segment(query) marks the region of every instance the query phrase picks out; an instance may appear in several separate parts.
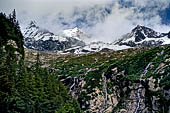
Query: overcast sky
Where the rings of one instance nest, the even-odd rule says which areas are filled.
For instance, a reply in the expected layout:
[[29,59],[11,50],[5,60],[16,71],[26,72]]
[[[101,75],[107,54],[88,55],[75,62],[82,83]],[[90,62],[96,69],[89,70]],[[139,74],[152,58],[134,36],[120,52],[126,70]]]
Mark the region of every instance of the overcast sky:
[[[75,20],[82,18],[82,15],[85,15],[86,21],[84,25],[85,27],[81,26],[83,30],[91,34],[95,37],[94,40],[112,41],[118,38],[122,35],[129,32],[134,27],[138,24],[147,26],[152,28],[158,31],[165,32],[170,31],[169,26],[167,22],[170,22],[170,14],[169,9],[170,5],[170,0],[0,0],[0,11],[9,14],[13,9],[17,9],[17,16],[20,22],[21,27],[24,28],[31,20],[35,20],[40,26],[48,29],[53,32],[58,32],[59,30],[66,29],[67,26],[63,25],[57,15],[62,15],[63,19],[62,22],[65,21],[71,27],[75,27]],[[107,7],[111,8],[111,13],[107,15],[102,13],[102,9]],[[79,13],[75,16],[75,7],[77,7]],[[93,26],[87,27],[88,23],[93,24]],[[92,18],[97,18],[96,20]],[[166,25],[162,23],[167,23]],[[102,16],[105,15],[105,17]]]

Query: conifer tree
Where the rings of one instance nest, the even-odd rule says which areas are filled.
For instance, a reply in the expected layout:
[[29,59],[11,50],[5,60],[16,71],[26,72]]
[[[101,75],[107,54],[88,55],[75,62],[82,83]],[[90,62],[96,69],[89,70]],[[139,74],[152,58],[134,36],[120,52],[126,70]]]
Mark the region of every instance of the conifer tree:
[[12,21],[15,25],[16,23],[16,10],[14,9],[12,13]]

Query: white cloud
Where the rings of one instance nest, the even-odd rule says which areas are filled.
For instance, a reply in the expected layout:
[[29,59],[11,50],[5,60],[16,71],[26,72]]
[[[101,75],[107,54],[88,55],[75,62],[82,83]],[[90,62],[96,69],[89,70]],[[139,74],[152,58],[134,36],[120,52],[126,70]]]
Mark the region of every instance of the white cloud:
[[[132,2],[132,6],[127,8],[123,7],[122,6],[119,1],[120,0],[117,0],[114,5],[112,10],[112,14],[108,16],[104,22],[103,23],[99,23],[94,27],[92,31],[94,34],[99,40],[106,41],[106,42],[115,40],[121,37],[121,35],[125,34],[131,31],[132,28],[139,24],[140,25],[142,25],[153,28],[154,29],[157,31],[162,32],[168,32],[170,29],[170,27],[165,25],[162,25],[161,20],[161,18],[157,12],[163,10],[168,7],[168,5],[170,2],[169,0],[162,0],[164,1],[156,0],[151,1],[149,0],[128,0],[125,2]],[[140,10],[143,9],[143,11]]]
[[99,39],[97,40],[107,41],[105,42],[112,41],[119,38],[122,34],[129,32],[132,27],[132,23],[127,19],[131,14],[132,13],[131,10],[127,11],[129,10],[125,8],[120,8],[120,5],[117,3],[116,2],[112,9],[112,14],[107,17],[103,23],[99,23],[93,28],[91,32],[95,34],[94,35]]

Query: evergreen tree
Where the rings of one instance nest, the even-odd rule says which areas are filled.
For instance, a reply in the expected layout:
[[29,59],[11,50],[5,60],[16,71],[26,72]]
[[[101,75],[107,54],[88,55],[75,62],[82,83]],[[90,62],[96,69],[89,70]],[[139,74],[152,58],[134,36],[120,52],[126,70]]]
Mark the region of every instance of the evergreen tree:
[[15,25],[16,23],[16,12],[15,8],[12,12],[12,21]]

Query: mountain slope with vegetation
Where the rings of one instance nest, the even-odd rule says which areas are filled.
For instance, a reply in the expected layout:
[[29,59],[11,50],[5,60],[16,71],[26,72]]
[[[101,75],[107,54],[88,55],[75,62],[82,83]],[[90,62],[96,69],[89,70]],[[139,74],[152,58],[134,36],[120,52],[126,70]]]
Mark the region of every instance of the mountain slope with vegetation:
[[[89,54],[79,55],[70,54],[62,55],[57,54],[53,53],[40,53],[40,58],[42,62],[41,66],[50,70],[51,73],[55,73],[68,89],[69,93],[75,98],[77,98],[81,108],[85,112],[98,112],[111,113],[109,112],[118,113],[134,113],[141,112],[164,113],[168,113],[170,110],[170,60],[170,46],[166,46],[154,47],[142,47],[134,48],[118,51],[109,50],[105,50],[98,52]],[[30,50],[26,52],[26,62],[31,65],[34,61],[33,59],[36,58],[36,51]],[[28,59],[32,58],[32,61]]]

